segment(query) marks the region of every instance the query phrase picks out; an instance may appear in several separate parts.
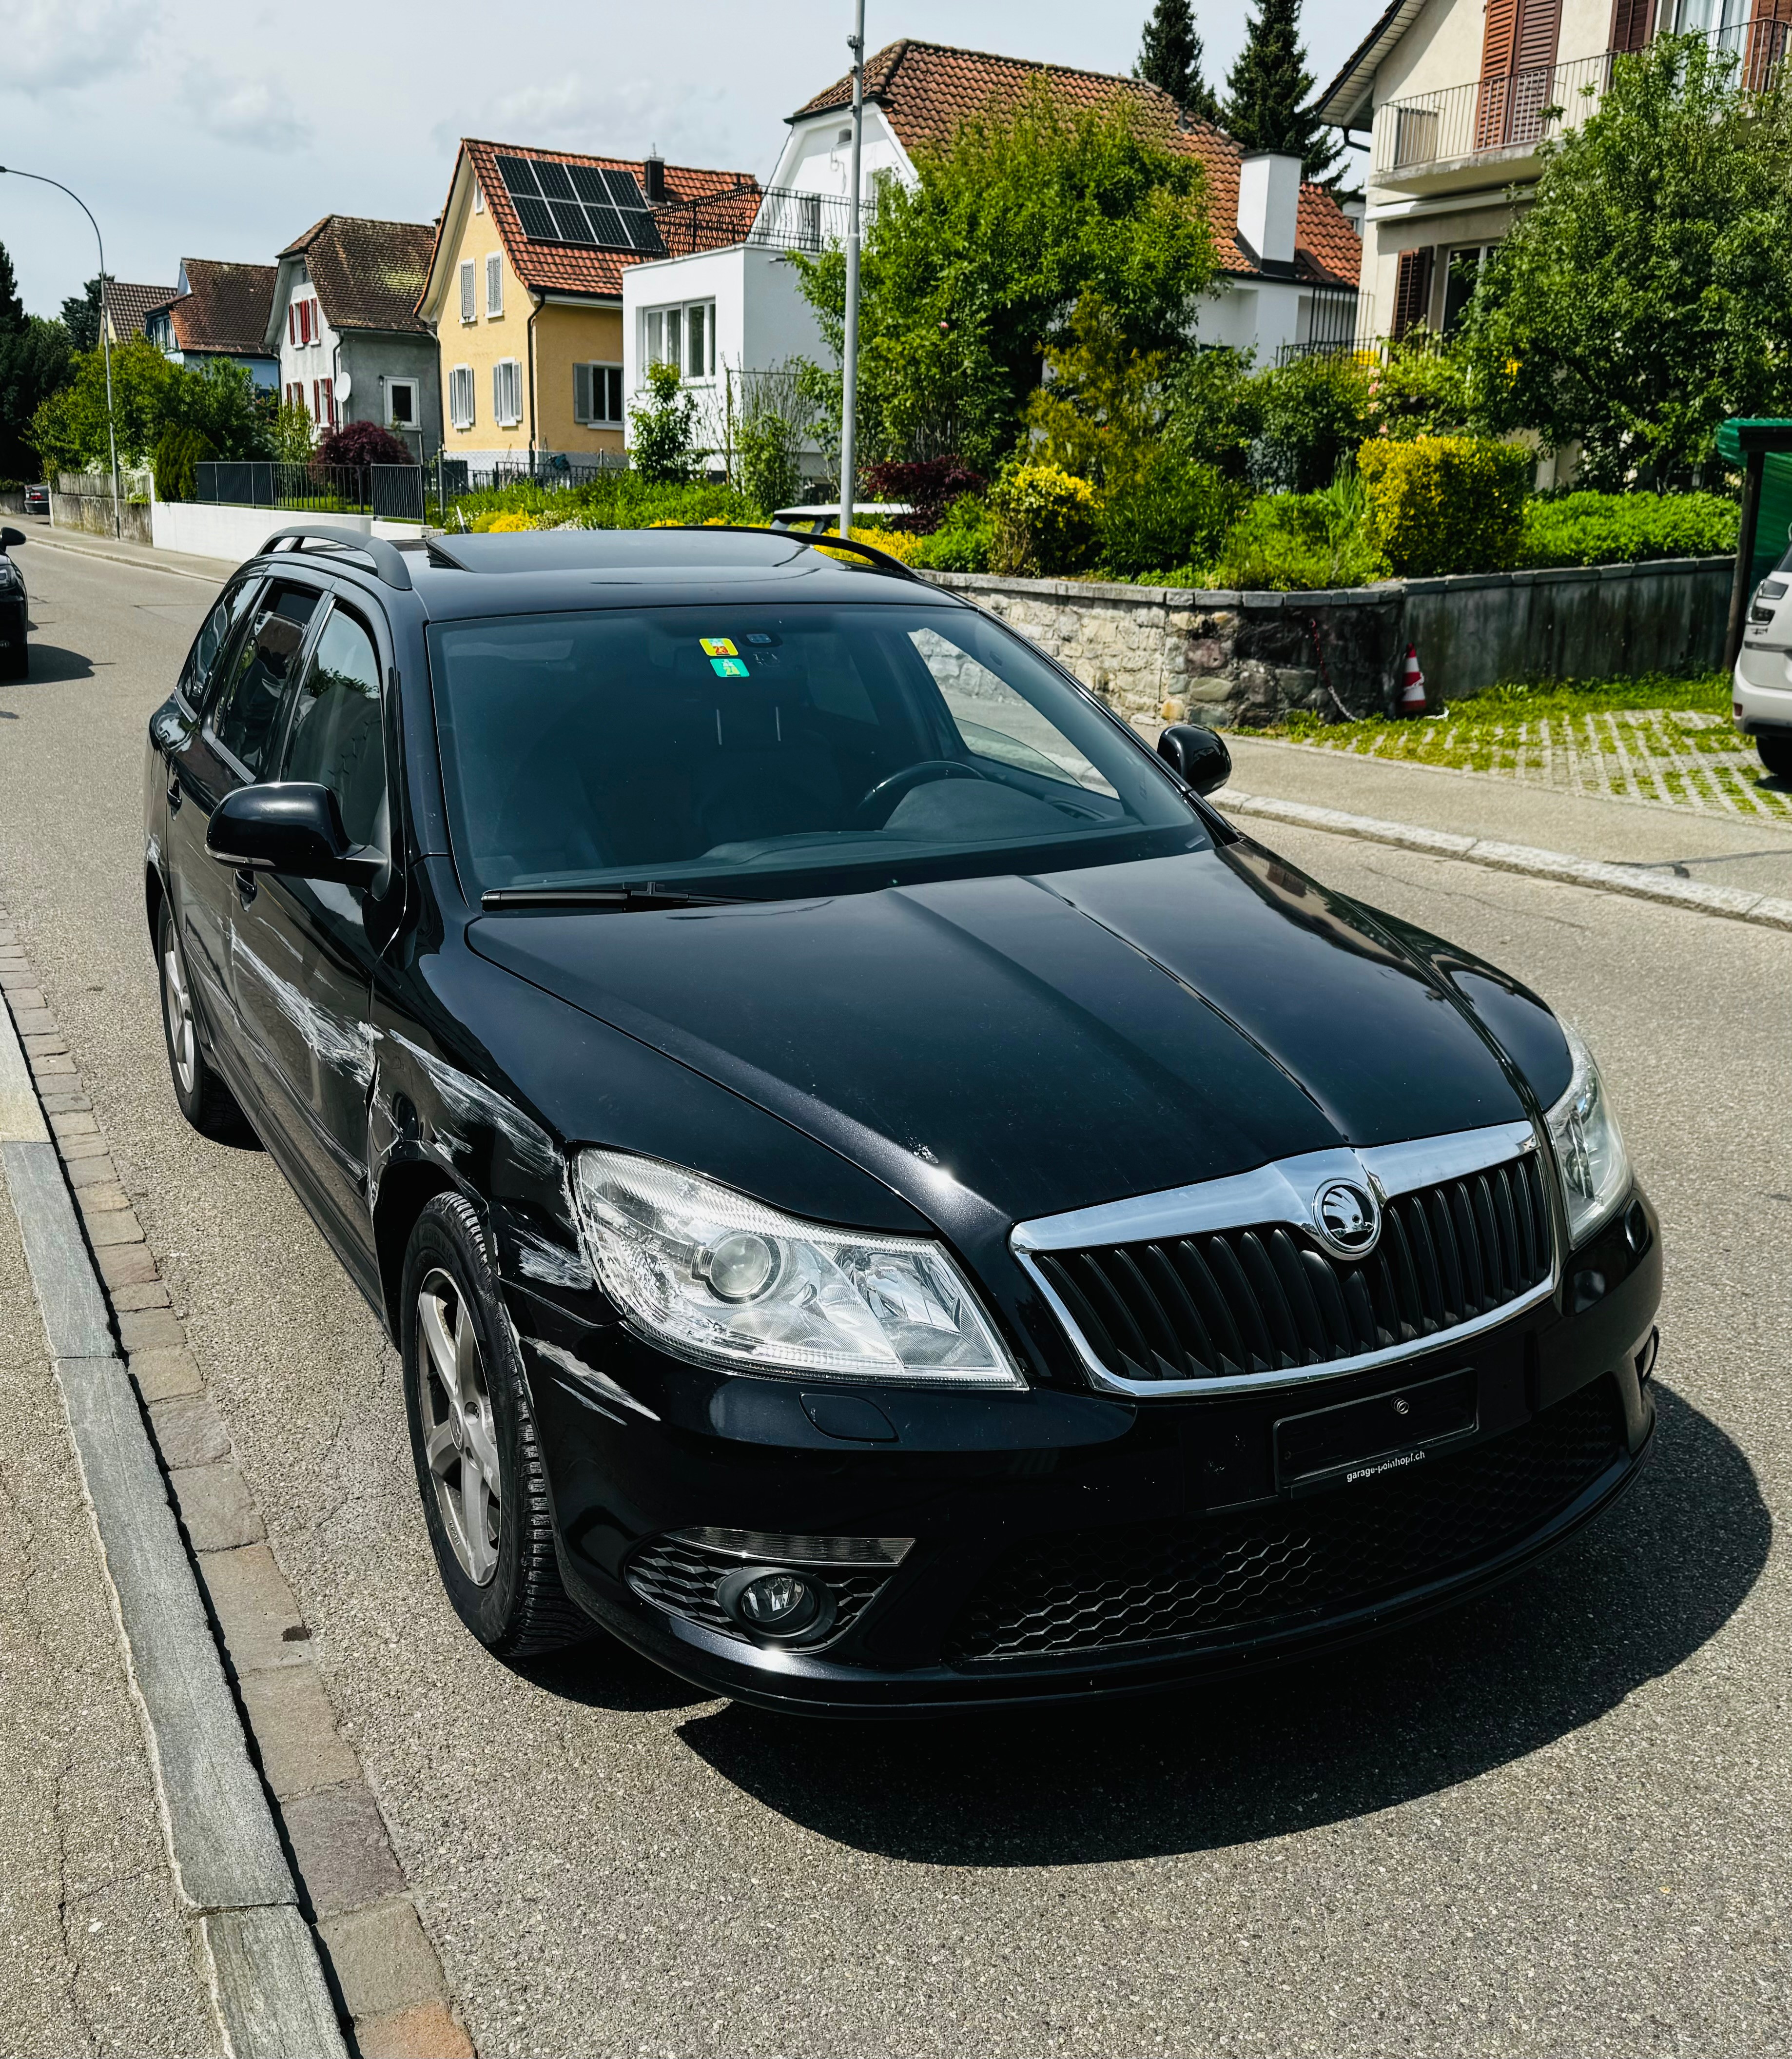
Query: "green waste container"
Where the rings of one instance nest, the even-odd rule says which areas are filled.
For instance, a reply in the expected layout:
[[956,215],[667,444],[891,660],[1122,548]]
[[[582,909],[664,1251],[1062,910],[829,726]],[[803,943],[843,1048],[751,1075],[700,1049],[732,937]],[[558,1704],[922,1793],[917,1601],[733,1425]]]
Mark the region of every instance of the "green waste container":
[[[1749,592],[1779,564],[1792,546],[1792,452],[1769,451],[1765,454],[1754,546],[1747,581]],[[1738,431],[1742,428],[1778,428],[1792,435],[1792,421],[1758,422],[1743,417],[1724,421],[1715,435],[1717,449],[1727,463],[1739,468],[1745,463]]]

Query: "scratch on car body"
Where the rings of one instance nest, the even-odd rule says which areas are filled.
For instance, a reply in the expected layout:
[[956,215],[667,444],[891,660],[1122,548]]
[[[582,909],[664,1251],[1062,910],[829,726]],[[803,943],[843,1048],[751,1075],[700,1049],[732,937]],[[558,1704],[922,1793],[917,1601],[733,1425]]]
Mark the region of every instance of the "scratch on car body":
[[550,1136],[536,1124],[497,1093],[397,1032],[385,1033],[418,1061],[448,1109],[464,1121],[488,1125],[506,1136],[521,1165],[543,1177],[559,1181],[564,1175],[560,1154]]
[[291,982],[277,974],[243,943],[240,933],[232,926],[231,950],[233,960],[245,969],[263,986],[281,1014],[293,1025],[309,1048],[325,1063],[354,1079],[364,1089],[372,1083],[374,1031],[372,1025],[357,1021],[351,1024],[321,1009]]
[[655,1423],[661,1420],[655,1412],[640,1402],[610,1376],[590,1366],[565,1349],[546,1340],[532,1337],[526,1340],[530,1347],[545,1359],[595,1389],[598,1393]]
[[595,1284],[591,1268],[581,1253],[553,1244],[526,1228],[513,1227],[512,1233],[516,1241],[519,1269],[526,1275],[543,1282],[571,1288],[589,1288]]

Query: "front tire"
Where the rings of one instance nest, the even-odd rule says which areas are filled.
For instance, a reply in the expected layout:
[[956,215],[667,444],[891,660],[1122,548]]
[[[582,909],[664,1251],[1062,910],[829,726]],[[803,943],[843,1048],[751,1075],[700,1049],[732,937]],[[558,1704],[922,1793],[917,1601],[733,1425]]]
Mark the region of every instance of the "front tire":
[[165,1049],[174,1094],[183,1115],[193,1127],[213,1141],[239,1141],[248,1133],[248,1125],[233,1095],[208,1060],[200,1037],[185,961],[169,904],[165,898],[161,902],[157,929],[158,966]]
[[1792,780],[1792,731],[1771,733],[1758,733],[1755,739],[1761,763],[1768,774],[1782,780]]
[[424,1206],[407,1248],[402,1288],[402,1348],[413,1460],[432,1544],[449,1599],[467,1627],[495,1656],[513,1660],[554,1650],[590,1637],[595,1627],[567,1596],[559,1574],[545,1476],[524,1371],[476,1213],[460,1195],[438,1194]]

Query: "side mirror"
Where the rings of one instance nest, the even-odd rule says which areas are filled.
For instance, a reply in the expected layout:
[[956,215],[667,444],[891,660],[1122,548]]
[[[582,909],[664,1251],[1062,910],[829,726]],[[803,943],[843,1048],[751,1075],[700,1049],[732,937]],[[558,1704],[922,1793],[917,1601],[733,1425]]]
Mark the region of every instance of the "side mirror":
[[7,549],[14,546],[25,544],[28,540],[26,535],[16,528],[9,526],[0,529],[0,550]]
[[335,795],[321,785],[294,782],[242,787],[214,808],[206,830],[206,851],[217,862],[240,870],[271,871],[371,890],[386,867],[384,856],[368,847],[349,844]]
[[1209,795],[1224,785],[1231,776],[1232,765],[1229,751],[1221,736],[1210,729],[1180,723],[1166,727],[1158,739],[1157,751],[1187,786],[1201,795]]

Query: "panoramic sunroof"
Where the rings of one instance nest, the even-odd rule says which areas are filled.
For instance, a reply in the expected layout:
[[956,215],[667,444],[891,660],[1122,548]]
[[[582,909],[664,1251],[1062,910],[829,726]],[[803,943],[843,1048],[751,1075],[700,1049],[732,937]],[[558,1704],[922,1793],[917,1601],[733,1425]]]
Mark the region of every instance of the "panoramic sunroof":
[[619,250],[647,255],[663,255],[663,245],[634,173],[627,170],[498,155],[497,165],[526,237],[533,241]]

